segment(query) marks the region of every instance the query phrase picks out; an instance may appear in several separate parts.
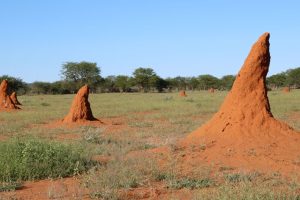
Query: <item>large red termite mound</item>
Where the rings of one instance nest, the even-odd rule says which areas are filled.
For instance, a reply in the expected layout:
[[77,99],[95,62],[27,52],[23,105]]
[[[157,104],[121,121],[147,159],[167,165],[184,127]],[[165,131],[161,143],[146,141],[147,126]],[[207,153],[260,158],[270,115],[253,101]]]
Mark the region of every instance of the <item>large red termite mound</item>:
[[67,123],[81,121],[93,121],[97,120],[93,115],[91,110],[89,100],[88,102],[89,93],[89,89],[88,85],[85,85],[78,91],[73,101],[72,105],[68,114],[63,120],[63,122]]
[[11,99],[15,105],[22,105],[18,100],[16,92],[13,92],[10,96]]
[[7,92],[8,92],[8,82],[7,80],[3,80],[1,83],[0,88],[0,109],[19,109],[14,103],[10,97]]
[[283,173],[295,172],[300,170],[299,160],[300,158],[300,133],[295,131],[288,125],[275,119],[271,112],[269,101],[267,96],[266,79],[270,63],[269,42],[270,33],[264,33],[253,46],[241,69],[238,74],[231,90],[227,96],[218,112],[204,125],[187,136],[184,140],[180,141],[178,145],[187,151],[181,163],[187,168],[192,165],[194,166],[201,163],[215,164],[215,166],[230,166],[242,170],[249,171],[253,170],[260,171],[278,171]]

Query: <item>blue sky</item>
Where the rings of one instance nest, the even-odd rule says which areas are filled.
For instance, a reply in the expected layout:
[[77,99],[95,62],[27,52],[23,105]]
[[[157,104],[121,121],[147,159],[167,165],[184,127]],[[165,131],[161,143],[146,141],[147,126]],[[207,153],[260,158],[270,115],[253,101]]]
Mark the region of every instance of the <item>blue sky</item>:
[[202,74],[211,74],[218,77],[228,74],[236,74],[248,53],[251,46],[263,32],[271,32],[271,54],[272,58],[269,75],[300,66],[300,13],[299,15],[300,1],[253,0],[249,1],[227,0],[212,0],[208,1],[194,0],[0,0],[0,75],[6,74],[18,77],[28,82],[39,81],[54,81],[60,79],[60,70],[63,63],[69,61],[87,61],[96,62],[101,69],[101,76],[125,74],[130,76],[136,67],[152,67],[161,77],[190,76],[196,76]]

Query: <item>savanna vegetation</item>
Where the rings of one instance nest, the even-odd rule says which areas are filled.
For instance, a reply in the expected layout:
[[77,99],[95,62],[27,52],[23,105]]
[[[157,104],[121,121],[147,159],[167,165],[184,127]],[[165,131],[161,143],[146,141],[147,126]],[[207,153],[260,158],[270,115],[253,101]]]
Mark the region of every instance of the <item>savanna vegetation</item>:
[[[62,65],[61,74],[61,80],[50,83],[51,82],[40,82],[26,83],[21,79],[5,75],[0,77],[0,81],[6,78],[10,83],[10,91],[17,91],[18,95],[27,94],[71,94],[76,93],[79,88],[84,84],[89,84],[92,93],[128,92],[169,92],[181,90],[187,90],[191,91],[200,90],[206,90],[210,88],[221,90],[230,90],[231,87],[235,79],[235,75],[226,75],[220,78],[208,74],[191,77],[186,77],[162,78],[151,68],[144,68],[142,67],[135,69],[131,76],[121,75],[102,77],[100,67],[95,63],[81,61],[83,62],[67,62]],[[300,68],[295,68],[271,76],[267,78],[267,84],[270,89],[277,89],[281,87],[285,87],[300,88]]]
[[[107,93],[90,95],[90,101],[94,116],[100,119],[104,124],[100,126],[86,126],[80,125],[72,127],[64,126],[56,126],[55,122],[62,118],[69,110],[73,95],[37,95],[33,96],[23,95],[18,98],[24,105],[22,111],[10,112],[0,112],[0,182],[0,190],[5,191],[21,188],[24,181],[74,176],[79,179],[82,187],[88,190],[87,197],[97,199],[138,199],[152,188],[171,199],[187,198],[194,199],[299,199],[300,180],[287,180],[279,174],[263,174],[257,171],[250,174],[242,172],[236,172],[229,166],[222,166],[217,174],[211,174],[210,166],[197,166],[192,174],[184,175],[176,167],[176,160],[169,158],[170,164],[162,169],[155,160],[149,157],[137,156],[141,153],[160,147],[166,146],[172,150],[176,142],[207,121],[217,111],[227,92],[221,91],[211,94],[206,91],[189,91],[187,97],[179,97],[178,93]],[[286,122],[296,129],[300,129],[300,112],[299,103],[300,93],[297,89],[289,93],[283,93],[279,91],[270,91],[268,95],[273,113],[275,117]],[[51,194],[60,192],[49,188]],[[300,158],[294,162],[300,162]],[[98,157],[102,159],[93,159]]]

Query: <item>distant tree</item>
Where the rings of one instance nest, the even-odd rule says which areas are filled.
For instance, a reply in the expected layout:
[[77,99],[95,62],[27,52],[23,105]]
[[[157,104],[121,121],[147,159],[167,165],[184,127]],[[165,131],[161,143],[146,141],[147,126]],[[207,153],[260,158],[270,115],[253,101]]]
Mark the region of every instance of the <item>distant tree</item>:
[[33,82],[33,83],[29,85],[30,89],[30,93],[35,94],[51,94],[51,83],[47,82]]
[[206,89],[213,88],[217,89],[219,88],[221,84],[219,79],[211,75],[200,75],[199,77],[198,75],[199,84],[199,88],[203,90],[208,90]]
[[67,62],[62,65],[62,68],[61,73],[64,80],[66,81],[75,82],[74,86],[75,86],[74,90],[78,90],[82,85],[87,84],[90,86],[91,90],[95,89],[99,83],[101,79],[100,73],[100,69],[97,65],[97,63],[94,63],[82,61],[83,62]]
[[198,88],[199,86],[199,80],[196,78],[195,77],[191,77],[188,82],[189,88],[192,90],[194,90]]
[[300,66],[299,68],[291,69],[286,71],[287,80],[287,84],[290,86],[292,86],[298,88],[300,87]]
[[120,90],[118,91],[125,92],[129,92],[131,87],[132,86],[133,86],[132,78],[128,76],[120,75],[115,78],[115,86]]
[[189,80],[189,78],[178,76],[174,78],[167,78],[166,80],[169,84],[170,89],[174,90],[174,89],[178,90],[187,89]]
[[276,74],[271,76],[267,78],[267,83],[268,87],[273,88],[282,87],[287,85],[288,84],[287,79],[287,75],[284,71],[283,73]]
[[220,80],[220,82],[222,89],[230,90],[231,89],[236,77],[233,75],[227,75],[223,76]]
[[167,81],[162,78],[158,76],[153,76],[150,81],[150,83],[151,87],[155,88],[158,92],[163,92],[163,90],[168,88],[169,84]]
[[102,88],[103,88],[105,92],[119,92],[118,88],[116,86],[116,76],[110,75],[112,76],[108,76],[105,78],[104,79],[102,83]]
[[150,90],[151,86],[153,86],[154,81],[153,81],[156,77],[157,76],[153,69],[149,68],[138,68],[133,72],[133,76],[135,84],[138,86],[140,91],[146,92]]
[[24,81],[23,83],[22,79],[13,77],[12,76],[4,75],[2,76],[0,76],[0,84],[3,80],[7,80],[9,84],[8,91],[9,94],[13,92],[14,91],[18,93],[18,95],[20,95],[25,94],[28,90],[28,86]]

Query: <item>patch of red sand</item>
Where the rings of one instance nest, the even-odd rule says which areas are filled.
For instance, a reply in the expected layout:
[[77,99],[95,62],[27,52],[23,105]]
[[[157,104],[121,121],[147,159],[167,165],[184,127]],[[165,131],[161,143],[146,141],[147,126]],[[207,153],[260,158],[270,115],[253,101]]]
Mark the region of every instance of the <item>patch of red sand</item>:
[[63,120],[64,123],[78,122],[81,121],[96,121],[97,119],[93,116],[88,99],[89,93],[89,89],[88,85],[85,85],[78,91],[73,101],[72,105],[68,114]]
[[18,100],[16,92],[13,92],[10,96],[10,97],[12,101],[15,105],[22,105]]
[[6,110],[7,109],[18,109],[20,108],[16,106],[10,97],[7,92],[8,88],[8,82],[7,80],[3,80],[0,86],[0,110],[2,109]]
[[225,99],[219,111],[215,114],[211,120],[204,125],[193,132],[177,144],[180,150],[178,155],[182,170],[189,170],[192,166],[196,166],[202,163],[212,164],[216,167],[229,166],[244,171],[253,171],[266,172],[275,171],[287,175],[294,173],[300,172],[300,167],[295,161],[300,157],[300,133],[294,130],[286,124],[275,119],[271,112],[269,102],[267,95],[266,80],[270,62],[269,45],[269,33],[264,33],[253,46],[236,79],[231,90]]
[[0,193],[0,198],[15,199],[26,199],[30,200],[55,199],[90,199],[88,195],[88,191],[81,186],[79,182],[76,178],[63,178],[65,179],[53,180],[44,180],[32,182],[25,182],[21,190],[18,190],[11,192]]
[[179,94],[179,96],[183,97],[187,97],[187,95],[185,90],[181,90]]
[[7,140],[9,138],[6,136],[1,136],[0,134],[0,142],[3,141]]

